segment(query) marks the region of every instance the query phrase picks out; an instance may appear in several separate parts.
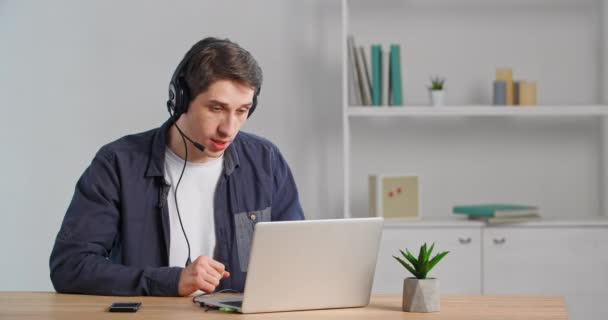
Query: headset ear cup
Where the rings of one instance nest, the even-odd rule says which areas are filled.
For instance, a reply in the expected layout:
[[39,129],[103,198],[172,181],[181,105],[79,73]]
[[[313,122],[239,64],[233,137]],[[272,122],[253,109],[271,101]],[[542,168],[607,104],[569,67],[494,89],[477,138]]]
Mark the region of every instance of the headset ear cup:
[[168,96],[169,96],[168,100],[167,101],[167,110],[172,117],[175,113],[175,108],[176,102],[175,98],[176,96],[175,91],[175,87],[173,83],[171,82],[169,86]]
[[175,107],[176,117],[186,112],[188,107],[189,101],[188,87],[182,76],[177,79],[176,94],[176,100],[175,98],[176,103]]
[[252,114],[256,108],[257,106],[257,94],[255,94],[253,98],[252,104],[249,110],[247,118],[249,118]]

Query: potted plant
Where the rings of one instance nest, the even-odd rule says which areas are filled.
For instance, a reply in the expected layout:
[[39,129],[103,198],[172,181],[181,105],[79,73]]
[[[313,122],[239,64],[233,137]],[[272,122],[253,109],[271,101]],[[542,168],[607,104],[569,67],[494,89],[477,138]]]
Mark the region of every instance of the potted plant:
[[431,258],[435,244],[433,243],[428,250],[425,242],[421,247],[417,258],[408,251],[399,250],[405,259],[405,260],[400,257],[393,256],[396,260],[415,276],[404,279],[402,307],[403,311],[412,312],[438,312],[440,308],[439,280],[435,278],[427,278],[429,271],[450,252],[446,251],[437,254]]
[[429,89],[431,97],[431,102],[433,106],[442,106],[444,105],[444,101],[445,89],[444,91],[445,78],[440,78],[439,76],[435,76],[430,78],[431,84],[429,88]]

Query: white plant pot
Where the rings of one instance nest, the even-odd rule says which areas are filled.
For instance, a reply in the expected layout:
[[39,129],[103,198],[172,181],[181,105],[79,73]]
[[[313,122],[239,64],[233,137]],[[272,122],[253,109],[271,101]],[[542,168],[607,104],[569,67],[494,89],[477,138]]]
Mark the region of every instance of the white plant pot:
[[416,312],[421,313],[436,312],[440,312],[440,301],[439,280],[434,278],[425,279],[407,278],[404,280],[403,293],[402,310],[408,312]]
[[434,106],[444,106],[444,101],[445,91],[443,90],[430,90],[431,98],[431,104]]

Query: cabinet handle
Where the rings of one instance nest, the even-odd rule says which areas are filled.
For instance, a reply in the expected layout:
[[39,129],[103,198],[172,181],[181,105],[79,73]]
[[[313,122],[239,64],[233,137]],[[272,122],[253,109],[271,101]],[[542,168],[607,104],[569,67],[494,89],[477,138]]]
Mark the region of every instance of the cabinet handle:
[[471,243],[472,239],[469,237],[465,238],[459,238],[460,245],[461,244],[467,244]]
[[506,242],[506,238],[504,237],[500,238],[494,238],[493,240],[494,244],[501,245],[499,244],[504,244]]

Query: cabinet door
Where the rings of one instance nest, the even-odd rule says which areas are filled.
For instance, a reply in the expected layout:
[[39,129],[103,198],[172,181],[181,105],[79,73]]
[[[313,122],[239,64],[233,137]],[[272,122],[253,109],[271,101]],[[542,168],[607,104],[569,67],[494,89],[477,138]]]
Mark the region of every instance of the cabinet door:
[[401,294],[403,289],[403,279],[413,276],[391,256],[400,256],[399,248],[405,251],[406,247],[412,254],[417,255],[420,247],[424,242],[429,244],[436,243],[434,252],[450,251],[436,267],[429,273],[429,277],[439,278],[441,294],[481,294],[481,229],[465,227],[443,228],[399,227],[385,226],[383,232],[375,275],[373,293]]
[[566,298],[570,319],[608,319],[608,227],[565,227],[525,228],[484,228],[483,253],[483,294],[559,295]]

